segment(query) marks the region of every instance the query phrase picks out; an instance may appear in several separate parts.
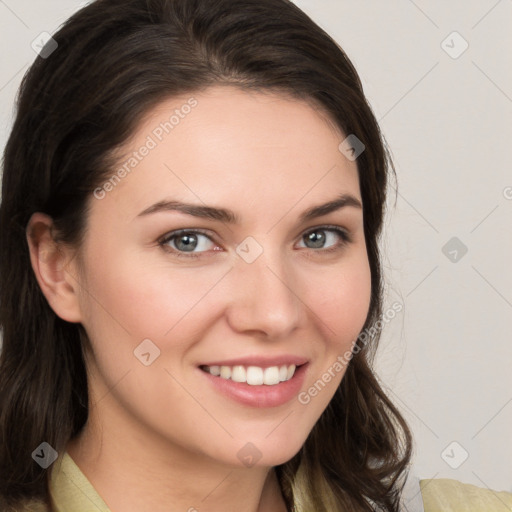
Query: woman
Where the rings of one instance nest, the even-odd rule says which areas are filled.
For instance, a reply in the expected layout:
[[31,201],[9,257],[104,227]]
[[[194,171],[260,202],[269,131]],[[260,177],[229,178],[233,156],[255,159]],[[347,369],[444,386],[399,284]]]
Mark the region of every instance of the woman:
[[5,510],[141,511],[186,510],[296,511],[399,510],[402,488],[411,454],[411,434],[401,415],[385,395],[371,369],[382,312],[382,291],[378,239],[382,223],[389,161],[381,135],[354,68],[342,50],[298,8],[284,0],[98,0],[74,15],[47,45],[22,82],[15,123],[5,151],[2,202],[0,214],[2,356],[0,363],[0,492]]

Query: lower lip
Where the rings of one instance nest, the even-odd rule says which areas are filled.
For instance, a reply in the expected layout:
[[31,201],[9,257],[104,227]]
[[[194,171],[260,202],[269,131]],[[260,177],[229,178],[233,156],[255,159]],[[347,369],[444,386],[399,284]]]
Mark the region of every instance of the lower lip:
[[306,363],[297,368],[293,376],[290,380],[281,382],[275,385],[259,385],[253,386],[243,382],[236,382],[230,379],[224,379],[213,375],[200,369],[199,370],[218,391],[241,404],[257,408],[263,408],[276,407],[285,404],[298,395],[303,384],[308,364]]

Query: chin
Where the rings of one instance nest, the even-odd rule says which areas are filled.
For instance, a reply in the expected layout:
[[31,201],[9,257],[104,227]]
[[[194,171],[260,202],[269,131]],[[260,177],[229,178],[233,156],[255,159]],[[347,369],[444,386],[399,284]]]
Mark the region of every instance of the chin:
[[260,467],[270,467],[280,465],[285,463],[292,459],[300,450],[307,438],[307,433],[300,437],[295,431],[293,437],[287,432],[283,430],[282,434],[272,433],[267,437],[257,435],[243,439],[238,438],[235,442],[236,458],[233,462],[238,466],[243,465],[247,467],[257,466]]

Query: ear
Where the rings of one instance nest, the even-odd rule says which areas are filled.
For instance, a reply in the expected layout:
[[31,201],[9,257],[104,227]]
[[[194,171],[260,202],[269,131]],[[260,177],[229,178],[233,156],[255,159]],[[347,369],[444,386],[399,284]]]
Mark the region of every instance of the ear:
[[57,243],[53,237],[53,222],[50,216],[37,212],[32,215],[27,226],[26,233],[32,267],[39,285],[50,306],[57,315],[64,320],[76,323],[82,320],[79,304],[79,295],[80,287],[77,275],[73,252],[70,247]]

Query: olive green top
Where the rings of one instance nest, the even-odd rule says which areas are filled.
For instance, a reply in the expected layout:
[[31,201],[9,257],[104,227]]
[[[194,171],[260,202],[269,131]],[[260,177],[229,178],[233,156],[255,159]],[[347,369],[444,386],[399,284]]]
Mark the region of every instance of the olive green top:
[[[512,512],[512,493],[506,492],[498,492],[463,483],[452,479],[427,479],[419,481],[423,504],[424,512]],[[67,451],[55,461],[50,486],[50,492],[52,500],[52,509],[49,511],[47,507],[39,503],[33,502],[23,507],[22,512],[109,512],[111,511],[70,456]]]

